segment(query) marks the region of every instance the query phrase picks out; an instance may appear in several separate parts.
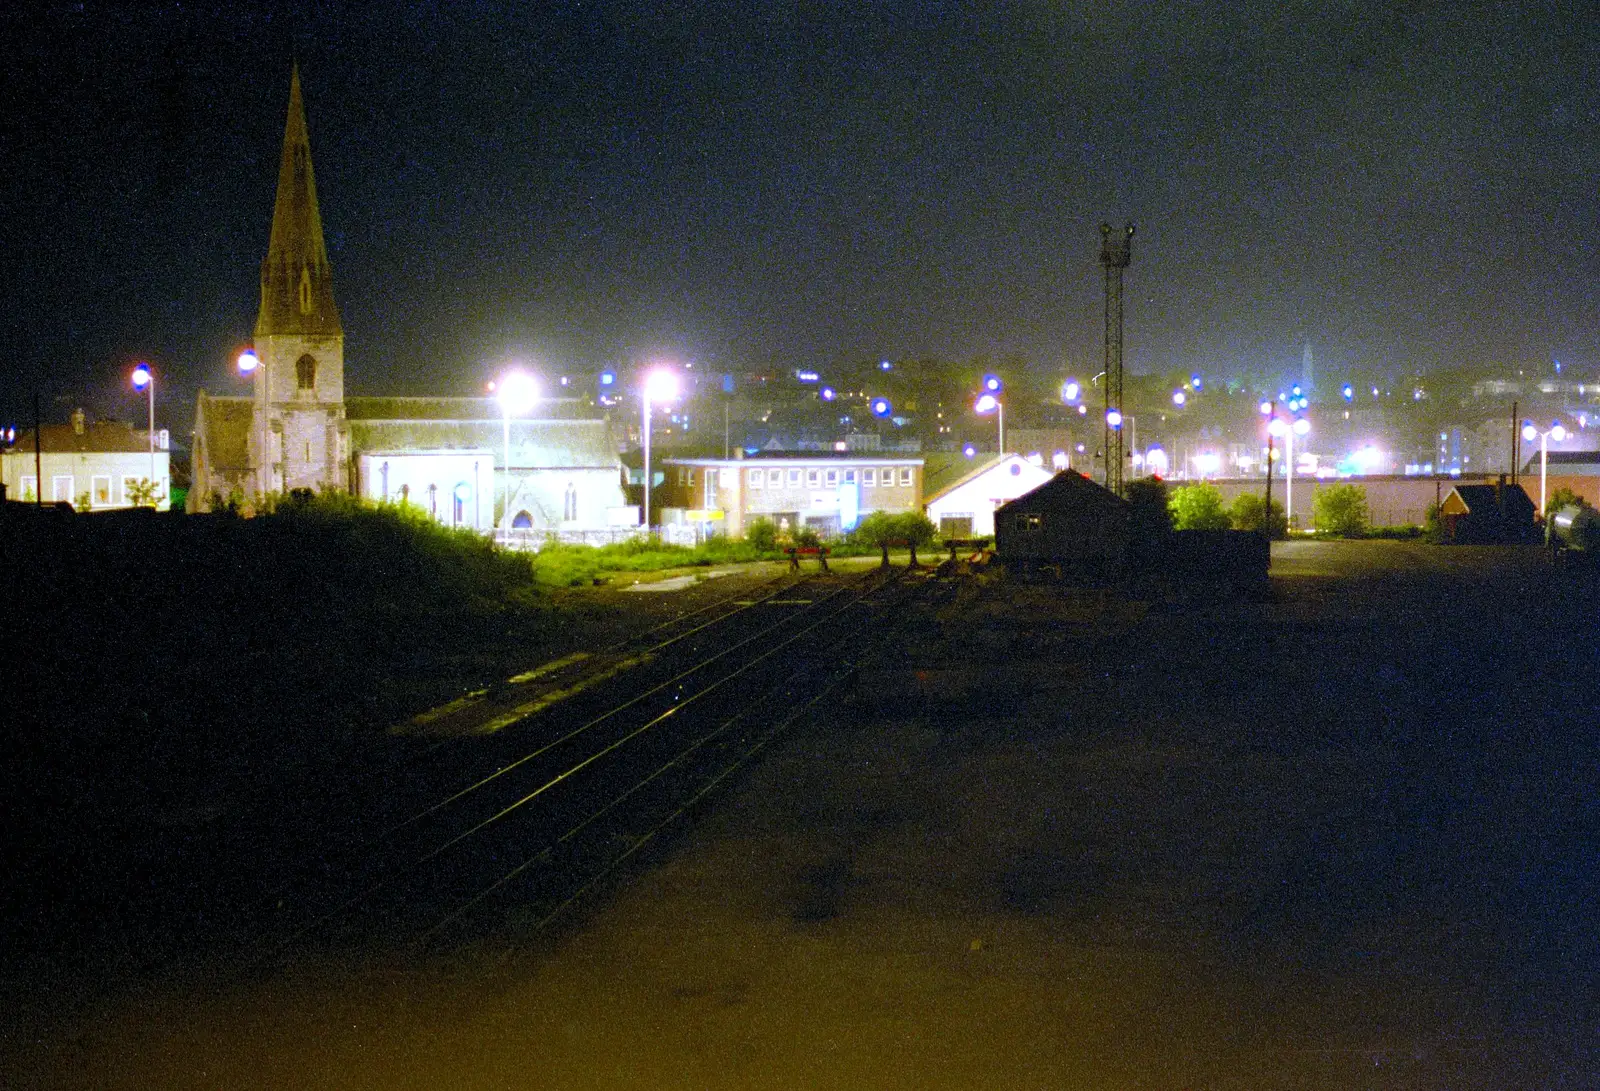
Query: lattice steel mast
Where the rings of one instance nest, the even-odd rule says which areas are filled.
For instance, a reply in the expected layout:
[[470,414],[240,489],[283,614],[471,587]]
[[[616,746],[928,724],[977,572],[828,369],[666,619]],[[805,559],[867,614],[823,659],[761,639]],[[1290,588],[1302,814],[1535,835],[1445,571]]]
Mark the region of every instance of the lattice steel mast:
[[[1121,496],[1124,491],[1124,468],[1125,464],[1123,398],[1123,270],[1129,266],[1131,257],[1131,242],[1136,226],[1128,222],[1121,237],[1113,239],[1111,226],[1101,224],[1102,242],[1100,256],[1105,278],[1105,364],[1104,368],[1105,412],[1103,423],[1105,438],[1105,487]],[[1112,424],[1114,411],[1116,426]]]

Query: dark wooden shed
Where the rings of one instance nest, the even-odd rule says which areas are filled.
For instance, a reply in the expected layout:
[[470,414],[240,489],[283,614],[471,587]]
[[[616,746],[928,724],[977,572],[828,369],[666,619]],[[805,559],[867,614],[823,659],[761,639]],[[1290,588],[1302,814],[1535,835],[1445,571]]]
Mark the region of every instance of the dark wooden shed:
[[1507,483],[1503,477],[1497,484],[1457,485],[1441,502],[1440,517],[1444,540],[1460,544],[1483,544],[1537,541],[1534,504],[1520,485]]
[[1076,471],[1062,471],[1036,489],[995,509],[996,555],[1004,562],[1026,565],[1057,565],[1072,571],[1107,572],[1122,565],[1129,542],[1129,503]]

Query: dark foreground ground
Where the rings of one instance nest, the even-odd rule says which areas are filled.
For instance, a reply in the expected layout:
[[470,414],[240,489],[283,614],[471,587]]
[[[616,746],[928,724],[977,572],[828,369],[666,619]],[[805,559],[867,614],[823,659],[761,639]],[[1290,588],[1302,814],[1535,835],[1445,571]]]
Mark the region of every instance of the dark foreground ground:
[[1272,601],[1222,606],[1132,603],[1042,586],[978,586],[913,620],[917,637],[865,667],[855,694],[794,736],[644,876],[556,936],[518,933],[426,961],[376,953],[358,966],[310,965],[242,983],[159,982],[87,1019],[59,1025],[12,1015],[1,1059],[6,1087],[1019,1088],[1511,1088],[1600,1086],[1597,1000],[1600,803],[1596,803],[1598,584],[1546,567],[1536,552],[1366,543],[1295,544],[1276,552]]

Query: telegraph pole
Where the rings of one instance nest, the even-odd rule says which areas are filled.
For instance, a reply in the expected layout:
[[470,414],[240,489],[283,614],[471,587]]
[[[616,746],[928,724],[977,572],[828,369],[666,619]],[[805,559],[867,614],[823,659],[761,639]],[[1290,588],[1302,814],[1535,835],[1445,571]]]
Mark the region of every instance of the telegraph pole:
[[1131,223],[1126,224],[1122,236],[1114,239],[1111,226],[1103,223],[1101,227],[1102,241],[1100,260],[1104,270],[1105,415],[1103,421],[1106,458],[1106,488],[1120,496],[1124,493],[1124,465],[1126,457],[1121,426],[1123,422],[1123,270],[1129,266],[1131,258],[1131,241],[1136,227]]

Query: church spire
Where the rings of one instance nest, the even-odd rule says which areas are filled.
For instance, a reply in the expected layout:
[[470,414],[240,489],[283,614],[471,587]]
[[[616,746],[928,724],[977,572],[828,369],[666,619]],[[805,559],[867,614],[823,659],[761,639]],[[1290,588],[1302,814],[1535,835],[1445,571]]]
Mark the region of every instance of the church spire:
[[340,319],[331,290],[331,269],[328,263],[315,186],[299,75],[297,64],[292,71],[290,97],[268,253],[261,266],[261,300],[255,335],[257,340],[279,334],[342,336]]

